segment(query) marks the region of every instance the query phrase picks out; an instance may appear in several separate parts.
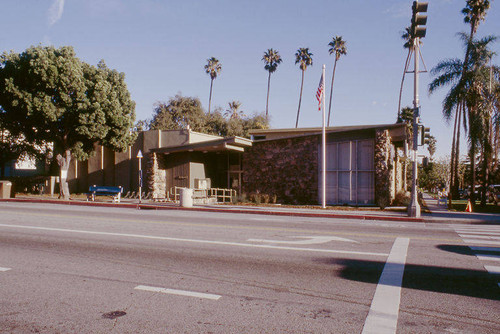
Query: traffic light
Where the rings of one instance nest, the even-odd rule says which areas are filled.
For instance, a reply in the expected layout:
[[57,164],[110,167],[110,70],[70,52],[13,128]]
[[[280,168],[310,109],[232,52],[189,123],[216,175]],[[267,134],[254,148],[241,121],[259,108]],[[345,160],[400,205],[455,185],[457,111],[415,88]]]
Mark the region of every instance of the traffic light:
[[427,15],[419,14],[420,13],[427,12],[428,2],[422,2],[414,1],[412,7],[412,11],[411,28],[410,33],[412,38],[421,38],[425,37],[426,33],[426,27],[425,27],[427,20]]
[[429,139],[431,135],[430,134],[430,128],[422,125],[421,127],[420,136],[421,134],[420,146],[426,145],[429,143]]

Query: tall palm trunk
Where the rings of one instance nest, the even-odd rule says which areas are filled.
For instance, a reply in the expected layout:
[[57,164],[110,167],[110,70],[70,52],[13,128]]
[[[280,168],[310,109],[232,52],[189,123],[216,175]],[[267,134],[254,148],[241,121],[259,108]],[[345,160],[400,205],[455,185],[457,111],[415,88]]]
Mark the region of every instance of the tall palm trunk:
[[401,82],[400,90],[399,94],[398,109],[398,120],[400,119],[401,113],[401,104],[403,87],[405,76],[406,72],[407,72],[410,60],[411,55],[413,51],[412,48],[409,48],[407,57],[405,63],[403,74]]
[[213,84],[213,80],[214,80],[212,77],[211,81],[210,90],[209,99],[208,114],[210,114],[211,106],[212,90]]
[[448,204],[450,208],[452,202],[451,202],[455,197],[454,191],[455,180],[454,176],[455,168],[455,162],[456,140],[457,129],[458,115],[459,109],[457,105],[455,116],[454,128],[452,142],[451,155],[450,176],[450,182],[448,198]]
[[327,126],[330,126],[330,118],[332,102],[333,91],[334,79],[336,70],[337,60],[338,60],[336,57],[335,59],[332,76],[331,87],[329,103],[328,119]]
[[475,161],[476,149],[476,144],[474,140],[471,143],[470,153],[471,171],[471,188],[470,199],[473,210],[475,207],[475,202],[476,198],[475,195],[476,175]]
[[305,70],[302,70],[301,88],[300,90],[299,101],[297,115],[296,124],[296,128],[298,128],[298,124],[300,111],[301,103],[303,88],[304,76]]
[[266,119],[268,119],[268,106],[269,98],[270,88],[270,84],[271,72],[269,72],[268,81],[267,95],[266,104]]
[[454,196],[456,197],[458,196],[459,182],[458,171],[460,159],[460,139],[461,125],[462,115],[464,111],[464,107],[463,104],[459,104],[459,108],[457,110],[458,114],[457,131],[455,149],[455,157],[454,161],[455,163],[453,175],[454,175],[454,189],[453,187]]
[[492,164],[492,132],[491,115],[488,115],[487,124],[487,132],[484,137],[482,145],[483,155],[483,171],[482,184],[481,205],[483,208],[486,204],[487,196],[487,192],[489,184],[489,174],[490,168]]

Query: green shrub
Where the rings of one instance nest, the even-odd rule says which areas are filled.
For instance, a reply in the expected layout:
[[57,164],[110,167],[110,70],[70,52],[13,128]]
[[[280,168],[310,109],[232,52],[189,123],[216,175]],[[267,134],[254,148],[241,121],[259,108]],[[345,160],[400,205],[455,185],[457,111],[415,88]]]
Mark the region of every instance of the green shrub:
[[405,207],[409,205],[411,200],[411,196],[410,192],[406,192],[406,191],[401,190],[396,193],[396,194],[392,204],[394,206],[405,206]]

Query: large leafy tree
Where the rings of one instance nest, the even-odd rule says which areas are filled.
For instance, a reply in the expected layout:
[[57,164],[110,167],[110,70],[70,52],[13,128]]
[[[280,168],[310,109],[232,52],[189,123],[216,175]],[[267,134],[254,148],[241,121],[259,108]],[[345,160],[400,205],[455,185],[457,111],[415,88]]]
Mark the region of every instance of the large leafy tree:
[[186,129],[188,125],[193,131],[203,132],[206,128],[206,116],[204,112],[199,99],[192,97],[185,97],[179,94],[174,97],[169,99],[168,103],[162,102],[155,103],[153,118],[149,126],[150,129],[159,130],[182,129]]
[[300,111],[301,103],[303,88],[304,78],[305,72],[308,66],[312,66],[313,62],[312,58],[313,54],[309,52],[309,48],[299,48],[296,53],[295,55],[296,59],[295,64],[299,64],[299,68],[300,68],[302,72],[301,81],[301,87],[300,91],[298,109],[297,114],[296,125],[296,129],[298,126],[299,117]]
[[65,198],[69,198],[69,192],[65,181],[70,161],[72,157],[82,160],[87,158],[92,153],[95,144],[101,144],[115,150],[125,150],[133,141],[133,136],[130,132],[135,116],[135,104],[131,99],[125,83],[125,74],[109,69],[102,60],[97,67],[85,63],[78,59],[72,47],[65,46],[60,48],[37,46],[28,49],[20,54],[13,52],[1,54],[0,63],[0,105],[3,110],[3,125],[13,136],[22,137],[26,142],[35,145],[53,142],[58,162],[61,168],[62,194]]
[[335,59],[332,76],[330,95],[329,101],[328,120],[327,124],[330,125],[330,119],[332,102],[333,92],[333,88],[335,75],[337,63],[341,56],[347,54],[346,43],[342,38],[342,36],[336,36],[332,38],[332,41],[328,45],[330,46],[329,51],[330,55],[335,54]]
[[5,171],[7,163],[21,159],[28,159],[32,158],[38,161],[43,159],[50,151],[49,145],[34,145],[26,141],[24,137],[21,135],[16,136],[11,133],[2,125],[3,111],[0,110],[0,177],[5,177]]
[[219,60],[214,57],[212,57],[207,60],[207,64],[204,67],[206,73],[210,75],[211,81],[209,99],[208,114],[210,114],[211,108],[211,103],[213,84],[214,81],[220,73],[222,69],[222,67],[219,61]]
[[271,74],[275,72],[278,66],[282,61],[282,59],[278,51],[271,48],[266,51],[262,59],[265,63],[265,70],[267,70],[269,74],[268,77],[267,98],[266,99],[266,117],[268,117],[268,104],[269,100],[270,84]]

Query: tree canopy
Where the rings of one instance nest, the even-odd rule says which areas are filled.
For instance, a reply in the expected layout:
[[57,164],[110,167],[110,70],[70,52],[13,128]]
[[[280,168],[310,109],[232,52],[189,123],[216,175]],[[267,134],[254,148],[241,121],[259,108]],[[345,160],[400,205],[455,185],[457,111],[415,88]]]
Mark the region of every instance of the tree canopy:
[[162,102],[157,102],[154,108],[153,118],[149,127],[154,130],[179,129],[186,129],[188,124],[193,131],[201,132],[205,131],[206,123],[206,116],[202,108],[200,100],[198,98],[190,97],[185,97],[179,94],[174,97],[169,99],[168,103]]
[[234,136],[249,137],[248,133],[250,129],[264,129],[269,128],[268,118],[263,114],[256,114],[252,116],[247,116],[238,111],[241,105],[240,101],[232,101],[228,103],[230,112],[223,113],[221,108],[216,108],[214,112],[210,113],[205,113],[198,98],[192,97],[186,97],[178,94],[165,102],[158,102],[155,107],[153,113],[153,118],[149,123],[149,129],[160,130],[167,130],[186,129],[188,125],[194,131],[221,136]]
[[102,60],[97,67],[88,64],[78,59],[72,47],[67,46],[56,49],[52,46],[35,46],[19,54],[14,52],[2,54],[0,58],[0,104],[2,111],[2,124],[12,136],[21,137],[28,143],[33,144],[54,143],[55,151],[61,153],[69,151],[78,159],[85,159],[93,150],[94,144],[98,143],[116,150],[124,150],[133,142],[133,136],[130,132],[135,118],[135,104],[131,99],[125,81],[125,74],[109,69]]

